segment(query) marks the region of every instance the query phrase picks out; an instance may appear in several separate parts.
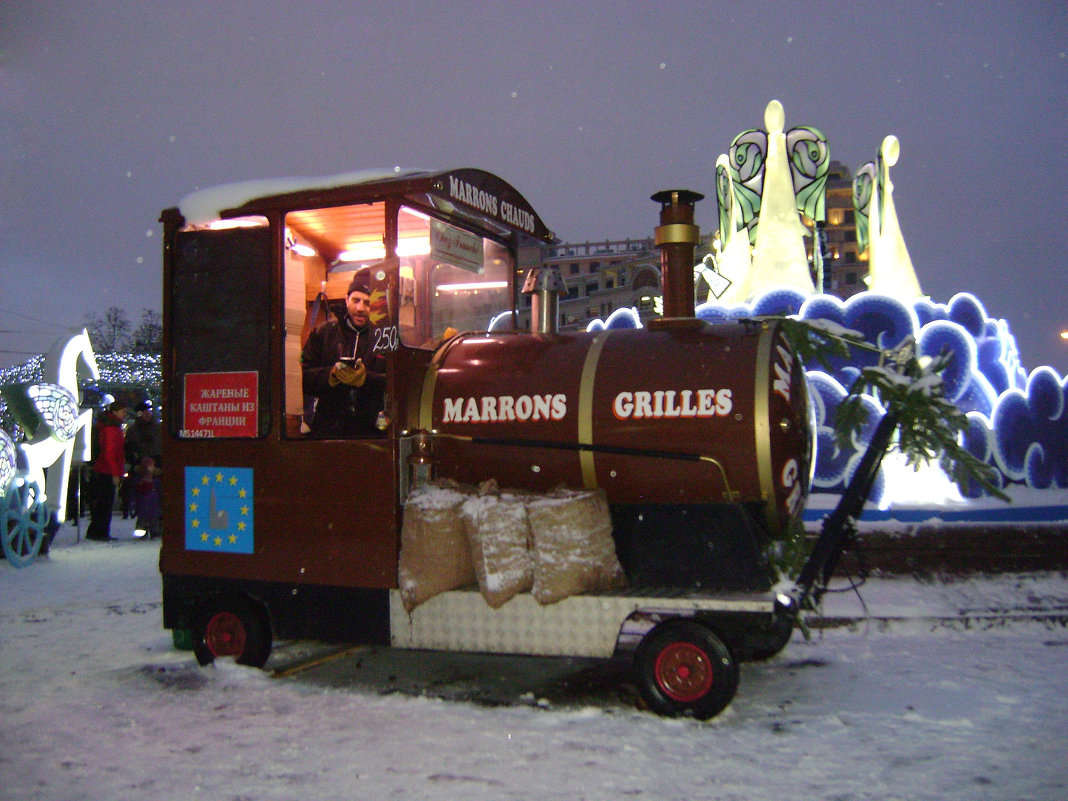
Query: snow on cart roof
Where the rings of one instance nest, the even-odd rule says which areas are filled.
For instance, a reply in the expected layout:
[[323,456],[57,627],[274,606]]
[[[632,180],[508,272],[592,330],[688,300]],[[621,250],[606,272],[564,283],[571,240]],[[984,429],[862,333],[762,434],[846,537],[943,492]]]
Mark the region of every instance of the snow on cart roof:
[[205,189],[189,195],[180,202],[178,210],[188,226],[200,227],[247,210],[253,214],[262,213],[263,203],[296,201],[318,192],[327,194],[336,189],[343,195],[348,188],[365,187],[370,194],[394,185],[398,193],[425,192],[446,204],[448,209],[502,227],[501,231],[515,231],[546,241],[552,241],[554,236],[520,192],[501,178],[483,170],[471,168],[435,171],[396,168],[376,169],[315,178],[287,178],[247,181]]
[[405,169],[395,167],[365,170],[318,177],[295,177],[251,180],[202,189],[192,193],[181,200],[178,207],[187,224],[196,226],[206,224],[218,219],[224,210],[238,208],[255,199],[277,195],[316,189],[326,189],[370,183],[395,178],[411,177],[432,172],[427,170]]

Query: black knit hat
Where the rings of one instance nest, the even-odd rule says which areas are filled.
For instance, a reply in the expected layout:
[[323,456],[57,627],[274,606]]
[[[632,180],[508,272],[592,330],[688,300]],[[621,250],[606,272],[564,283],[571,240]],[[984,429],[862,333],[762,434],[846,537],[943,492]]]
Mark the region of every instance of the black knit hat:
[[369,296],[370,294],[370,270],[363,269],[356,272],[348,287],[346,296],[355,291],[359,291]]

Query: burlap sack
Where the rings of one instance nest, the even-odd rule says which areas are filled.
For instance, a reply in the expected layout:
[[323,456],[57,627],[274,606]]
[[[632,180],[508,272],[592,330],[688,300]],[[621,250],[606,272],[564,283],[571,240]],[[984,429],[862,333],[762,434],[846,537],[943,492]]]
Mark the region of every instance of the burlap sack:
[[465,536],[458,509],[467,496],[456,484],[433,483],[414,489],[406,501],[401,532],[401,550],[399,558],[398,579],[404,608],[409,612],[425,601],[442,592],[474,584],[475,578],[470,549]]
[[527,497],[512,491],[499,492],[495,486],[482,485],[479,494],[469,498],[461,505],[461,515],[479,588],[487,604],[493,608],[498,608],[518,593],[531,591],[533,584],[533,562],[530,550],[530,531],[526,509]]
[[552,604],[572,595],[586,592],[622,588],[625,584],[625,577],[615,552],[611,520],[605,495],[602,490],[586,491],[561,490],[550,496],[531,501],[527,506],[535,561],[533,595],[540,604]]

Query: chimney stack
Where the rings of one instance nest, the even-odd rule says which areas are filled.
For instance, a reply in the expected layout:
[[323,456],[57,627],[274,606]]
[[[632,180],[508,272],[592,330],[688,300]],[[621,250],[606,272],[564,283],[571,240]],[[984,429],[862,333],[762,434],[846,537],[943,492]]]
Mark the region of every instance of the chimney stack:
[[661,204],[660,224],[655,230],[655,245],[661,250],[661,274],[663,301],[663,314],[665,318],[693,317],[695,313],[693,272],[695,261],[695,249],[700,240],[700,229],[694,222],[694,204],[705,196],[692,190],[663,190],[651,196],[652,200]]

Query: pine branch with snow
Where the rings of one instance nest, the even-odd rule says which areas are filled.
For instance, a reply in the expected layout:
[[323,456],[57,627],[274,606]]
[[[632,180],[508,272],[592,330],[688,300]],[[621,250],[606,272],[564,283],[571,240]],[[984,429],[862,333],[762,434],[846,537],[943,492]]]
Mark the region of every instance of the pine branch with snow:
[[973,480],[980,484],[988,493],[1005,501],[1010,499],[997,487],[995,469],[977,458],[960,444],[968,423],[966,415],[945,396],[942,374],[954,356],[947,352],[928,360],[917,358],[911,340],[897,350],[886,354],[880,365],[864,368],[849,390],[849,395],[838,408],[835,417],[835,434],[840,444],[847,444],[868,421],[868,413],[860,397],[865,394],[875,396],[888,412],[896,413],[898,421],[897,434],[890,448],[904,454],[906,463],[915,469],[935,461],[961,489]]

